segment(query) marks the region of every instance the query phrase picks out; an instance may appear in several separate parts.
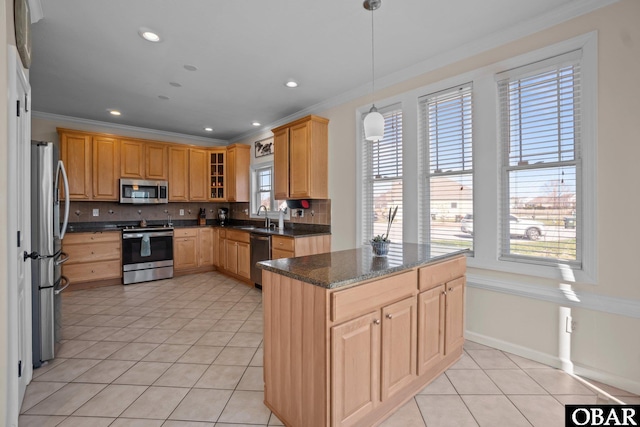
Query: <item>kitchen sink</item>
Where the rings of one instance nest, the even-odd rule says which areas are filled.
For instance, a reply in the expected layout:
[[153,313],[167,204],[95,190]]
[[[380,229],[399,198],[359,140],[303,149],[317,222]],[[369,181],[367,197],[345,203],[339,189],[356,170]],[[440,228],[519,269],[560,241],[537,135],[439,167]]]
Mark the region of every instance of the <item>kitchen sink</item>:
[[237,229],[244,230],[254,230],[258,227],[254,226],[243,226],[241,227],[236,227]]

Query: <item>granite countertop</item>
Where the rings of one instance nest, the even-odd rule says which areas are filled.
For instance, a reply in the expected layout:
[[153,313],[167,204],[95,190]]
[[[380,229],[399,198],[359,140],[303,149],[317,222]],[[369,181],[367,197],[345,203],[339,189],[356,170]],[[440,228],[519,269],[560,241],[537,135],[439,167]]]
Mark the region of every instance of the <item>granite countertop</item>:
[[[221,227],[216,224],[208,222],[205,226],[212,226],[227,229],[237,230],[268,235],[275,235],[291,237],[302,237],[318,235],[330,235],[329,226],[308,226],[289,228],[282,230],[276,230],[263,228],[246,224],[234,224]],[[85,222],[80,223],[70,223],[67,231],[70,233],[79,232],[95,232],[118,231],[122,230],[126,224],[126,226],[136,225],[138,223],[132,222],[118,224],[102,222]],[[196,228],[205,227],[197,225],[196,221],[190,221],[174,221],[173,229],[188,228]],[[149,223],[149,226],[160,225],[160,224]]]
[[338,288],[362,281],[439,261],[469,252],[469,249],[445,248],[437,248],[430,245],[405,243],[401,244],[391,244],[389,254],[384,257],[376,257],[369,246],[353,249],[301,257],[264,261],[257,263],[259,268],[328,289]]

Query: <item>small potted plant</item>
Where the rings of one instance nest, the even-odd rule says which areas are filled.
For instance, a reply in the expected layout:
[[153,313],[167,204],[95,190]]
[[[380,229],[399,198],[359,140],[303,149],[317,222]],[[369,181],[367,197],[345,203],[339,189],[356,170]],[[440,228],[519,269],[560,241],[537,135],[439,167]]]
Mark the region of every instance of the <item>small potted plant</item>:
[[389,245],[391,242],[388,238],[391,227],[396,215],[398,209],[398,205],[394,209],[390,207],[388,216],[387,220],[387,229],[386,234],[382,235],[377,235],[370,241],[373,251],[376,256],[386,256],[389,249]]

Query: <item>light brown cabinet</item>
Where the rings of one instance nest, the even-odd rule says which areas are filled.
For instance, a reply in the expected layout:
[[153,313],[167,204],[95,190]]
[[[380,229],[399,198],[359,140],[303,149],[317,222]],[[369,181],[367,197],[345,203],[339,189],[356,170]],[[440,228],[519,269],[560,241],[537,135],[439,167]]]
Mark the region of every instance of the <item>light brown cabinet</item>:
[[297,238],[282,236],[274,236],[272,238],[272,248],[271,259],[275,259],[297,257],[322,253],[326,253],[331,251],[331,235],[317,235]]
[[227,152],[226,148],[218,148],[210,151],[209,155],[210,159],[210,197],[211,201],[225,201],[227,192],[226,178],[227,172]]
[[224,241],[225,254],[224,269],[228,272],[246,279],[250,279],[250,254],[249,233],[236,230],[226,230],[226,237]]
[[189,169],[188,173],[189,177],[189,201],[209,201],[208,188],[209,175],[207,175],[209,168],[209,154],[207,150],[190,148],[189,151]]
[[179,271],[181,270],[197,268],[199,260],[198,255],[198,229],[194,228],[186,228],[184,229],[178,229],[174,231],[174,270]]
[[169,178],[168,182],[169,188],[169,202],[184,202],[189,200],[189,149],[185,147],[170,146],[168,151],[169,163]]
[[129,139],[120,139],[120,152],[121,156],[120,173],[120,177],[124,178],[158,180],[167,180],[168,159],[167,156],[167,146],[163,144],[152,143],[141,140]]
[[225,259],[225,255],[224,253],[225,249],[225,245],[226,233],[224,229],[215,227],[214,230],[213,260],[214,266],[220,268],[224,268]]
[[198,229],[198,246],[199,266],[214,266],[214,231],[213,227],[206,227]]
[[227,186],[228,184],[226,200],[230,202],[249,202],[250,150],[250,146],[243,144],[234,144],[227,147]]
[[311,115],[277,128],[273,129],[274,137],[274,190],[276,199],[300,199],[304,198],[319,199],[328,199],[328,119]]
[[107,136],[87,134],[58,128],[61,144],[61,158],[65,165],[69,180],[69,200],[117,201],[119,197],[118,181],[120,173],[120,153],[118,140]]
[[309,427],[369,426],[377,424],[459,359],[462,353],[464,315],[465,257],[459,256],[447,261],[410,269],[336,289],[327,289],[267,270],[263,270],[265,404],[287,425],[303,425]]
[[121,233],[116,231],[109,232],[81,233],[68,233],[63,242],[63,252],[69,255],[69,260],[62,265],[62,274],[68,278],[72,286],[79,283],[112,279],[118,279],[122,277],[121,255]]

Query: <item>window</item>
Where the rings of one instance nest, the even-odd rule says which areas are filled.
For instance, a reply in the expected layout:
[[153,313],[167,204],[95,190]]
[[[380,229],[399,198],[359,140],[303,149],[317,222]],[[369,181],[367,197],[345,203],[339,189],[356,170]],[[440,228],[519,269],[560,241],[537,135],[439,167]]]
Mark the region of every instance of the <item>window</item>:
[[274,211],[274,206],[272,201],[275,201],[274,197],[272,181],[273,171],[271,166],[269,166],[256,169],[255,176],[256,181],[255,186],[256,190],[254,196],[255,198],[254,203],[256,207],[263,205],[267,208],[268,211]]
[[[421,189],[422,216],[421,241],[435,245],[450,246],[473,249],[473,167],[472,144],[472,84],[466,84],[420,98],[420,122],[422,133],[421,142],[423,180],[427,183]],[[464,217],[468,220],[467,224],[461,224]]]
[[497,76],[500,108],[501,174],[500,252],[502,259],[554,264],[561,262],[581,268],[581,206],[580,202],[581,174],[581,51],[577,50],[557,57],[504,72]]
[[385,120],[385,129],[384,138],[378,141],[371,142],[363,140],[362,144],[363,172],[362,210],[363,214],[362,229],[362,237],[365,243],[377,235],[386,235],[389,211],[397,206],[398,210],[388,236],[393,243],[401,243],[403,238],[402,204],[403,190],[403,167],[402,110],[396,107],[380,110]]

